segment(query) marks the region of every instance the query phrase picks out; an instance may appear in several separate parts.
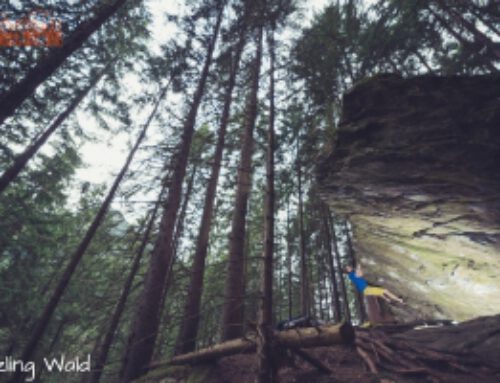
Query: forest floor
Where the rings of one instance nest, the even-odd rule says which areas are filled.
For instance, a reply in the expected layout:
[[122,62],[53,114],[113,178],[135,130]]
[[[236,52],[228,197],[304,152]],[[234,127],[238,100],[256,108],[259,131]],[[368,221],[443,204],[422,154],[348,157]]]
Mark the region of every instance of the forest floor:
[[[278,370],[278,383],[413,383],[426,382],[457,383],[490,383],[499,382],[498,377],[485,378],[472,374],[438,368],[432,376],[425,374],[403,374],[394,372],[382,371],[376,374],[369,371],[364,362],[353,346],[341,345],[326,347],[320,347],[307,349],[308,354],[320,361],[331,370],[331,374],[321,373],[314,367],[297,357],[293,358],[287,358]],[[254,383],[257,366],[257,357],[254,353],[234,355],[222,358],[209,368],[201,373],[193,373],[193,370],[181,372],[159,382],[167,383]]]
[[[380,372],[376,374],[368,371],[362,359],[353,347],[339,345],[327,347],[320,347],[307,350],[309,354],[319,360],[334,372],[330,374],[321,373],[316,368],[296,357],[293,365],[290,360],[279,369],[278,383],[413,383],[422,382],[465,383],[488,382],[482,378],[472,375],[455,372],[440,372],[439,378],[416,374],[412,376],[390,372]],[[223,358],[218,361],[216,366],[203,382],[208,383],[254,383],[257,360],[255,354],[241,354]],[[492,378],[491,382],[498,382],[497,378]]]
[[[500,383],[500,315],[487,317],[482,317],[458,324],[432,325],[397,324],[378,326],[371,328],[355,328],[355,341],[348,344],[336,344],[326,347],[312,347],[302,349],[316,362],[331,372],[322,372],[310,363],[290,351],[275,351],[273,364],[278,367],[278,383],[417,383],[421,382],[438,383]],[[258,364],[256,353],[247,353],[223,357],[209,364],[190,366],[172,366],[163,371],[157,368],[155,378],[149,374],[139,381],[143,383],[254,383]]]

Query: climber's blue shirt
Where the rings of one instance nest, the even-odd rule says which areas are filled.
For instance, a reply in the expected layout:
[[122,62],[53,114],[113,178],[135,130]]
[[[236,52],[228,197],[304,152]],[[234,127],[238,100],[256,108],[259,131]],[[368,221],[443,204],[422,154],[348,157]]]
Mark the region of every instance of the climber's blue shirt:
[[353,271],[349,273],[348,272],[348,276],[359,292],[363,293],[363,292],[368,285],[367,281],[364,278],[356,276],[355,272]]

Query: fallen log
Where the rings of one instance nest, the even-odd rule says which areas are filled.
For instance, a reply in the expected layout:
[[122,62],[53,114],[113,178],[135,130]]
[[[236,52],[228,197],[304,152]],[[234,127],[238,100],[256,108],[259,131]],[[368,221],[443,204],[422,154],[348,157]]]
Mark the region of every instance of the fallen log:
[[[347,323],[342,324],[304,328],[300,328],[283,331],[274,331],[273,336],[273,344],[276,346],[297,349],[301,348],[327,346],[335,344],[345,344],[354,342],[354,331],[351,325]],[[244,353],[255,352],[256,348],[257,338],[255,333],[246,337],[232,340],[221,343],[193,352],[176,356],[169,361],[158,362],[150,365],[150,369],[165,365],[198,364],[212,361],[222,357],[240,353]]]

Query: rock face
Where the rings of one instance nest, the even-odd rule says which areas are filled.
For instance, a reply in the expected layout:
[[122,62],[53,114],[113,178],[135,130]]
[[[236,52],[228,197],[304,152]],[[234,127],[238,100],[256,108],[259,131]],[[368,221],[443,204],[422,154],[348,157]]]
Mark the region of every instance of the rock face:
[[406,298],[408,308],[394,313],[401,319],[418,318],[450,318],[461,320],[500,312],[500,76],[454,77],[425,76],[405,79],[395,75],[383,75],[360,83],[344,96],[343,114],[335,140],[318,165],[318,178],[322,195],[335,213],[348,216],[354,229],[354,246],[368,279],[386,286]]

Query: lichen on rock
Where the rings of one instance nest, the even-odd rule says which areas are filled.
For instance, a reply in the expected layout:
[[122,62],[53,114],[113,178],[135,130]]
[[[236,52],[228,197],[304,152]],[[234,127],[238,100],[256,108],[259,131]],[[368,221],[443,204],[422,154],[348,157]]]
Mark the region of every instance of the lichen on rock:
[[318,163],[317,172],[322,195],[334,212],[349,217],[354,231],[354,245],[368,278],[382,283],[406,298],[409,310],[397,310],[399,317],[453,318],[459,320],[498,313],[500,308],[500,180],[498,173],[500,166],[500,76],[449,77],[423,76],[405,79],[395,75],[384,75],[360,83],[344,96],[342,116],[334,142]]

